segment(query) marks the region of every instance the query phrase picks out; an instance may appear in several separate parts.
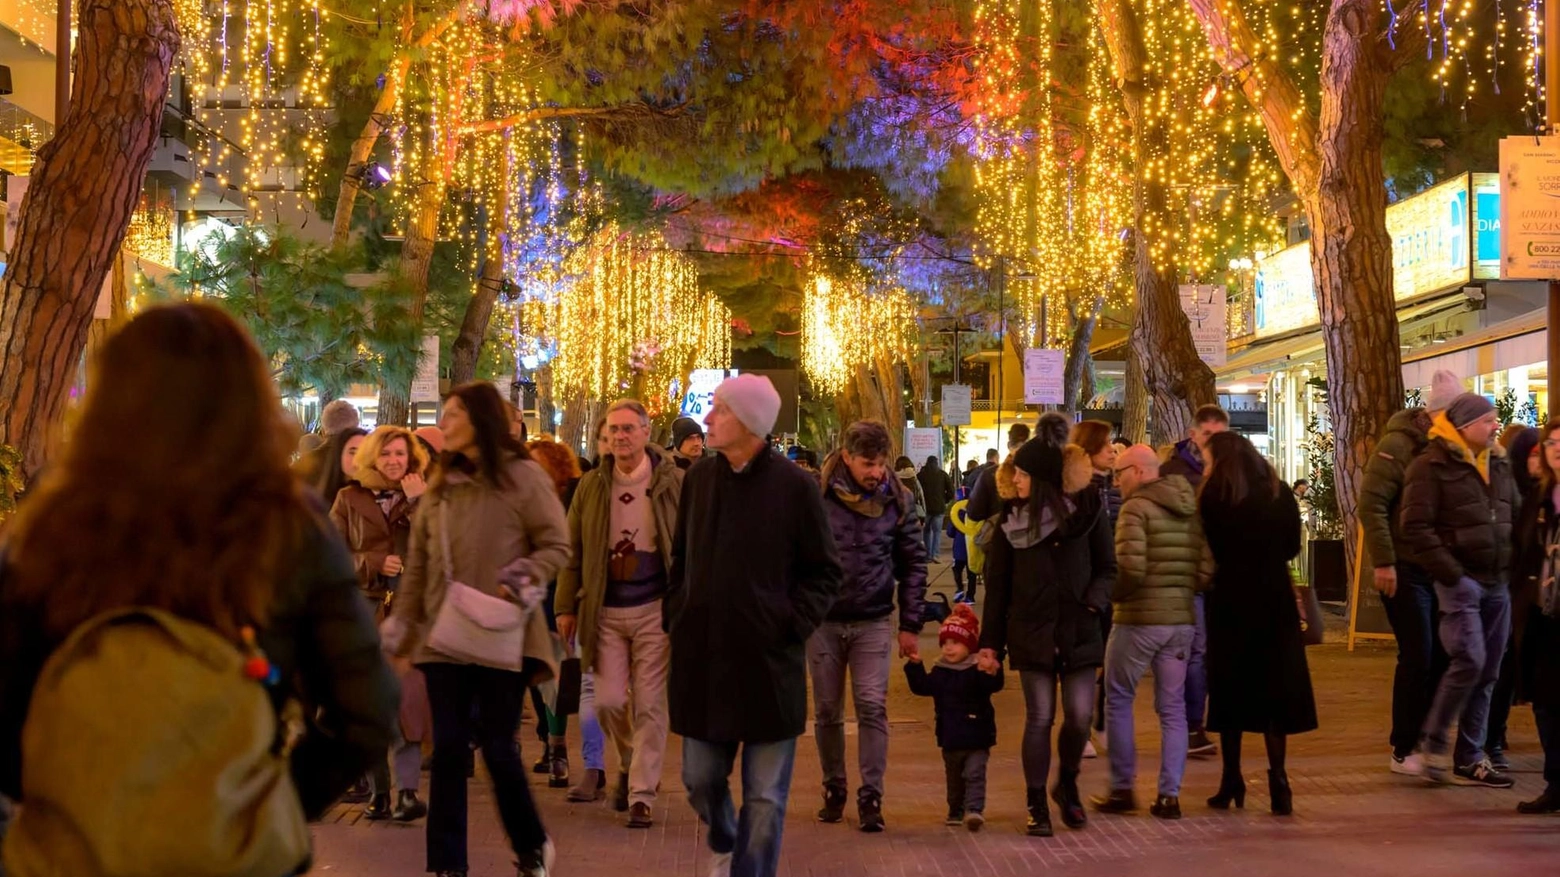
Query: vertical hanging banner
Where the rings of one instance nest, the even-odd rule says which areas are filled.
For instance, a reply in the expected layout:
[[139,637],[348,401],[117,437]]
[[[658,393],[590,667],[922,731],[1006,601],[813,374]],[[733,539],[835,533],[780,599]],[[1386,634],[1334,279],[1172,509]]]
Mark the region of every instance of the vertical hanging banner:
[[1499,147],[1500,189],[1501,280],[1541,280],[1560,279],[1560,136],[1536,136],[1502,138]]
[[1064,351],[1053,349],[1030,349],[1025,351],[1023,367],[1024,381],[1024,400],[1026,404],[1059,405],[1064,403],[1065,367],[1066,355]]
[[957,385],[950,384],[942,386],[942,425],[947,426],[968,426],[971,422],[971,388],[967,385]]
[[422,354],[419,360],[418,369],[411,388],[410,401],[414,403],[430,402],[435,403],[440,402],[439,383],[439,365],[440,343],[437,334],[423,337]]
[[1180,301],[1190,323],[1192,337],[1200,359],[1211,368],[1223,367],[1227,361],[1227,308],[1226,287],[1222,285],[1198,285],[1189,284],[1179,286]]

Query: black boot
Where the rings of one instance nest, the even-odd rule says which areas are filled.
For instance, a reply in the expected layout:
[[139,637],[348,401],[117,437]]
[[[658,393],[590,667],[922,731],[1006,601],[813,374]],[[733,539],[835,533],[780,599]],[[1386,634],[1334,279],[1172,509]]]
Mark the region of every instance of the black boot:
[[369,805],[364,812],[364,817],[369,820],[376,821],[389,819],[393,816],[390,801],[390,795],[386,793],[378,793],[373,795]]
[[1060,773],[1058,781],[1052,792],[1052,798],[1058,804],[1064,825],[1071,829],[1081,829],[1086,826],[1087,817],[1077,785],[1077,774],[1064,771]]
[[1288,816],[1292,814],[1292,794],[1286,774],[1282,772],[1276,772],[1269,770],[1269,777],[1271,810],[1274,815]]
[[568,788],[570,784],[570,774],[567,744],[560,738],[554,738],[554,742],[549,749],[549,779],[548,784],[550,788],[561,789]]
[[414,790],[404,789],[399,792],[397,804],[392,816],[395,821],[402,822],[409,822],[421,818],[427,814],[426,804],[420,800]]
[[367,802],[371,795],[366,778],[359,778],[340,799],[342,803],[354,804]]
[[830,824],[842,822],[849,791],[844,787],[826,786],[823,793],[824,802],[823,807],[818,811],[817,818],[819,822]]
[[1517,812],[1524,814],[1543,814],[1560,812],[1560,788],[1550,784],[1537,798],[1531,801],[1520,802],[1517,806]]
[[1149,809],[1152,816],[1168,820],[1179,820],[1182,816],[1178,797],[1172,796],[1159,795]]
[[1105,796],[1093,796],[1090,803],[1099,812],[1111,814],[1125,814],[1135,812],[1137,808],[1134,792],[1130,789],[1115,789]]
[[532,770],[532,774],[543,775],[549,774],[551,769],[552,757],[550,749],[544,746],[542,753],[538,760],[533,765]]
[[1229,809],[1232,802],[1237,809],[1243,809],[1246,792],[1246,786],[1242,777],[1225,775],[1221,779],[1219,790],[1216,795],[1206,800],[1209,808],[1225,810]]
[[858,802],[859,830],[865,833],[879,833],[885,830],[885,822],[882,812],[882,804],[880,796],[873,794],[859,796]]
[[1044,789],[1029,788],[1027,792],[1027,804],[1028,816],[1026,832],[1029,836],[1038,837],[1052,837],[1054,833]]

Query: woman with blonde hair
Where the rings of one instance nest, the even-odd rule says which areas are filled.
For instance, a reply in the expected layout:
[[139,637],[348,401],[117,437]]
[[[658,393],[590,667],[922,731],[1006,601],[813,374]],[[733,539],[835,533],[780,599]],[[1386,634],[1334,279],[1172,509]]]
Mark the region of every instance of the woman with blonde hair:
[[[271,673],[245,676],[266,687],[272,703],[302,700],[302,715],[317,723],[290,752],[288,766],[304,816],[317,819],[390,743],[397,694],[344,545],[288,466],[296,435],[279,402],[265,358],[234,319],[210,304],[188,303],[146,309],[109,338],[98,355],[77,427],[12,522],[0,584],[0,792],[24,804],[7,840],[7,862],[21,870],[19,843],[52,820],[77,816],[44,799],[29,811],[28,790],[68,788],[69,778],[48,774],[50,761],[22,763],[22,728],[45,660],[78,628],[101,645],[126,628],[83,625],[114,611],[135,610],[129,628],[197,633],[196,625],[251,656],[243,665],[264,661]],[[107,803],[87,815],[120,821],[112,830],[42,844],[39,873],[70,872],[84,857],[101,870],[108,841],[188,832],[183,848],[159,847],[158,854],[196,857],[207,874],[221,871],[232,847],[214,848],[213,843],[242,836],[246,848],[268,843],[262,828],[276,811],[245,809],[238,799],[261,788],[219,783],[198,748],[216,740],[217,715],[208,736],[189,735],[179,760],[160,759],[131,776],[133,766],[94,757],[126,746],[122,716],[109,712],[105,720],[73,728],[74,776],[92,776],[88,799]],[[116,669],[135,699],[167,680],[143,662]],[[179,802],[188,824],[164,824],[171,814],[136,808],[158,796]],[[132,864],[145,873],[190,873],[186,865],[140,859]],[[268,872],[291,875],[307,863],[291,861]],[[158,693],[187,704],[193,691]],[[163,638],[162,654],[189,640]],[[291,856],[291,845],[258,854]],[[153,732],[129,728],[141,740]],[[240,820],[219,825],[225,813]]]
[[[402,426],[376,427],[355,453],[353,479],[339,491],[329,514],[351,548],[360,590],[379,616],[385,614],[393,598],[407,555],[413,513],[426,488],[423,474],[429,465],[427,456],[411,432]],[[377,759],[368,776],[371,801],[363,816],[370,820],[412,821],[426,815],[426,807],[417,797],[421,768],[420,742],[429,732],[430,721],[425,683],[420,672],[414,669],[401,676],[402,694],[399,732],[390,749],[390,761]],[[393,812],[390,803],[391,762],[399,792]]]
[[550,478],[513,434],[502,398],[490,383],[469,383],[453,389],[444,404],[440,424],[446,441],[445,464],[414,517],[408,554],[396,600],[384,629],[386,645],[400,658],[413,660],[426,676],[433,717],[434,745],[427,834],[427,870],[449,877],[462,877],[467,871],[466,757],[473,730],[473,706],[478,716],[476,732],[494,788],[501,820],[518,859],[520,877],[547,877],[554,852],[533,802],[515,734],[526,688],[557,676],[557,660],[540,606],[550,582],[569,557],[568,523]]

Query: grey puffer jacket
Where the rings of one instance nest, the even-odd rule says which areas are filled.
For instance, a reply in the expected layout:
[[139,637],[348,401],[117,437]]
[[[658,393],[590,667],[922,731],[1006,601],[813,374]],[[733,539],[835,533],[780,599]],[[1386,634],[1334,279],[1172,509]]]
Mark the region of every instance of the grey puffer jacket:
[[1144,484],[1123,503],[1114,531],[1117,574],[1112,593],[1114,623],[1134,625],[1189,625],[1195,623],[1193,599],[1195,592],[1205,588],[1213,573],[1213,561],[1207,547],[1197,509],[1197,498],[1189,482],[1182,476],[1172,474]]

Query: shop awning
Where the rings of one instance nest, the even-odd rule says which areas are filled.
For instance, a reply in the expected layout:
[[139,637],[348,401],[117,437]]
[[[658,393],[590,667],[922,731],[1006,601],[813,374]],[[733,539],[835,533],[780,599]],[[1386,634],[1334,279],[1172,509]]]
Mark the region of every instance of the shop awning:
[[1405,385],[1409,387],[1428,387],[1435,371],[1445,369],[1464,377],[1482,375],[1547,361],[1547,309],[1539,308],[1525,314],[1464,335],[1445,343],[1422,348],[1404,356],[1403,373]]

